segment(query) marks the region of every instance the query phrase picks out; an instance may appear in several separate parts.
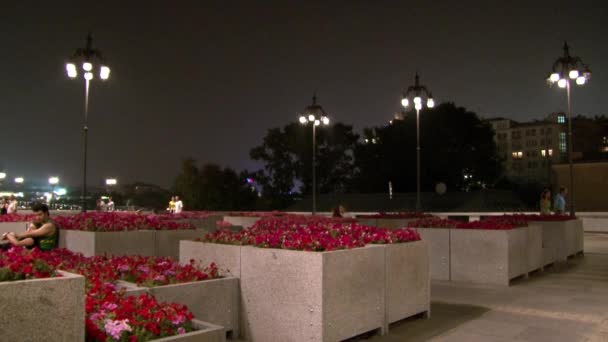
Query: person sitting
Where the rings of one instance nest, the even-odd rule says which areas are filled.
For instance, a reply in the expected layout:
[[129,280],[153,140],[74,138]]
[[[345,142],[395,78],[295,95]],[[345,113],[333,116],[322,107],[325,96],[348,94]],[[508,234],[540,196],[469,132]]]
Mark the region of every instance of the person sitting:
[[345,206],[339,205],[333,209],[332,216],[332,217],[337,218],[341,218],[345,217],[346,211],[344,207]]
[[28,248],[38,247],[40,250],[47,251],[58,247],[59,237],[59,229],[50,218],[48,206],[46,204],[36,203],[32,205],[32,210],[34,213],[34,217],[33,221],[23,233],[8,232],[3,234],[1,240],[8,240],[9,244],[6,246],[22,246]]

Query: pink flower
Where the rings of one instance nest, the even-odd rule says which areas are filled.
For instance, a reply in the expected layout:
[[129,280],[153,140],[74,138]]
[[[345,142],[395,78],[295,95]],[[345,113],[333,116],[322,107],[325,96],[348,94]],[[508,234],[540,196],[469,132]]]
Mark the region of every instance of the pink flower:
[[177,333],[180,334],[185,334],[186,332],[186,331],[183,327],[179,327],[177,330]]
[[104,326],[106,332],[115,339],[119,340],[123,331],[131,332],[132,330],[128,323],[129,321],[128,319],[120,320],[114,320],[106,319]]

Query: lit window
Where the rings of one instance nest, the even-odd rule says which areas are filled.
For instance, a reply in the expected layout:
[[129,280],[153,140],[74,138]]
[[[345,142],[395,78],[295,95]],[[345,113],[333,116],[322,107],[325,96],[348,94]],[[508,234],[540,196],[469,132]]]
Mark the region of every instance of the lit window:
[[553,155],[553,150],[552,149],[548,149],[548,155],[551,156]]
[[557,122],[560,124],[564,124],[566,120],[565,121],[565,116],[561,115],[559,117],[558,115]]
[[542,149],[544,150],[541,150],[541,154],[544,158],[546,155],[546,150]]
[[563,153],[567,152],[566,151],[566,133],[564,132],[560,132],[559,139],[559,143],[560,151]]

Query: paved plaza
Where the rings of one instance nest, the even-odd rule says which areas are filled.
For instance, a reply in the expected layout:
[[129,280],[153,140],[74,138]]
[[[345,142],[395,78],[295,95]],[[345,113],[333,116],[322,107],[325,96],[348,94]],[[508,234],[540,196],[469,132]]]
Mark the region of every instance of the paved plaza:
[[488,341],[533,341],[537,342],[574,341],[584,341],[591,342],[608,341],[608,234],[594,234],[586,233],[585,238],[585,256],[572,259],[558,267],[549,267],[541,274],[533,274],[527,279],[516,279],[510,287],[495,287],[432,281],[432,316],[430,320],[419,319],[411,319],[393,324],[389,334],[384,336],[360,337],[352,341],[396,342],[401,341]]

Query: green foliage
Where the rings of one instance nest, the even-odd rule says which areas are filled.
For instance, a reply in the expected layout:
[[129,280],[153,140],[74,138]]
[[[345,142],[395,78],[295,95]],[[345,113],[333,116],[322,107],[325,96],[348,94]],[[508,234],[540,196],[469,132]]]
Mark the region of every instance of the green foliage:
[[[433,191],[435,185],[440,182],[445,183],[449,189],[463,189],[471,187],[471,181],[464,178],[464,174],[471,174],[476,184],[492,184],[497,178],[501,169],[501,165],[493,138],[494,133],[490,126],[479,119],[476,114],[461,107],[457,107],[452,103],[444,103],[433,109],[425,109],[420,112],[421,176],[422,191]],[[408,112],[403,120],[393,120],[393,124],[366,130],[365,135],[370,142],[372,138],[377,142],[358,145],[355,154],[357,173],[354,187],[361,192],[387,192],[388,182],[392,182],[393,192],[411,192],[416,190],[416,112]]]
[[[269,206],[273,208],[283,208],[290,204],[294,198],[292,194],[297,184],[301,185],[300,190],[304,195],[312,192],[312,165],[313,131],[311,125],[303,126],[297,123],[292,123],[280,128],[269,129],[261,145],[254,148],[250,151],[250,158],[263,163],[263,169],[256,172],[255,178],[263,187],[264,198]],[[317,188],[320,193],[347,192],[353,174],[353,157],[358,137],[352,130],[352,126],[338,123],[330,126],[317,126],[316,131],[316,162]]]
[[245,180],[249,175],[247,171],[239,173],[229,167],[223,168],[216,164],[209,163],[205,164],[198,168],[194,160],[190,158],[183,161],[181,171],[176,178],[174,185],[174,192],[181,197],[186,209],[191,210],[248,210],[254,208],[257,196],[255,189],[251,189],[246,183]]

